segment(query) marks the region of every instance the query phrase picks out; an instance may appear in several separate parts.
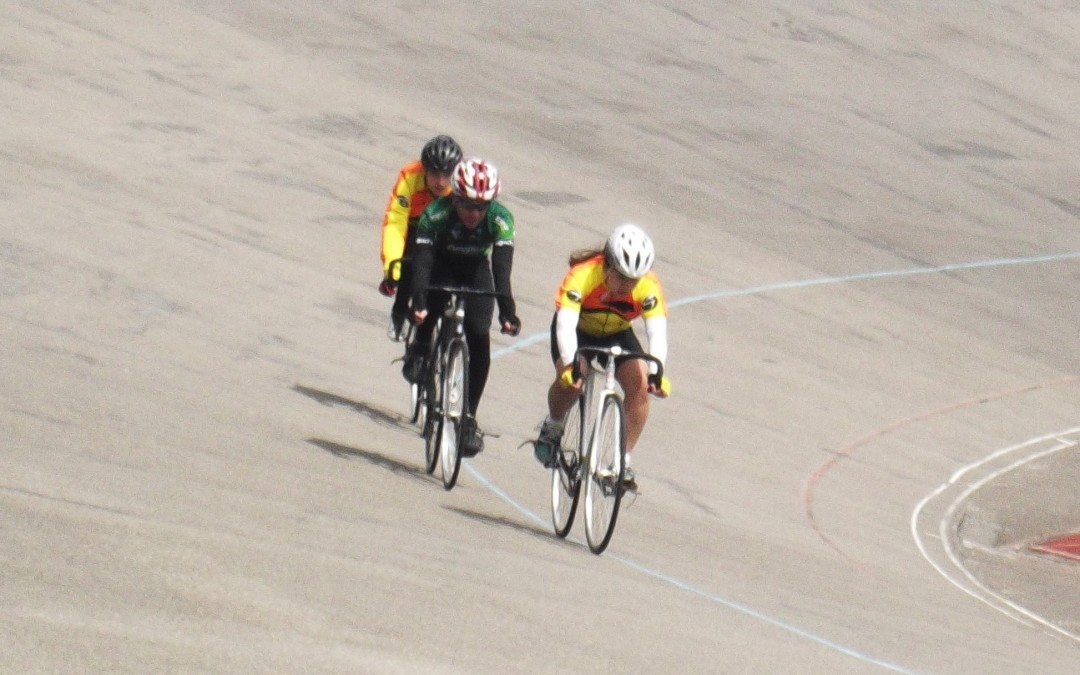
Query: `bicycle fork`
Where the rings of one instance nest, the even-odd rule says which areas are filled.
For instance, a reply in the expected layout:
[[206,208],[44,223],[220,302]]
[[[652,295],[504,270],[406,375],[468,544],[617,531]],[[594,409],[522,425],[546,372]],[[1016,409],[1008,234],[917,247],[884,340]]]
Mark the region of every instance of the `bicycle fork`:
[[[592,465],[603,460],[596,454],[601,445],[600,435],[603,429],[601,424],[607,399],[611,396],[617,396],[614,360],[605,368],[603,376],[603,385],[595,396],[592,405],[592,427],[590,431],[589,456],[590,472],[594,471]],[[595,474],[603,478],[601,486],[604,497],[609,496],[617,490],[622,476],[622,470],[620,454],[617,450],[613,457],[613,466],[596,467]],[[620,428],[616,432],[619,437],[616,445],[621,445],[621,441],[624,431],[622,427],[625,423],[624,415],[620,414],[619,419]],[[591,380],[587,383],[594,391],[599,379]]]

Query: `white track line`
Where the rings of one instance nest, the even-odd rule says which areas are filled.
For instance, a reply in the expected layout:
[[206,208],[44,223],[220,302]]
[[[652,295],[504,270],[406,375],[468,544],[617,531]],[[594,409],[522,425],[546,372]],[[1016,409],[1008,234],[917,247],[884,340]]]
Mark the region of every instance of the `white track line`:
[[[945,579],[972,597],[1013,619],[1030,626],[1040,625],[1064,637],[1080,642],[1080,634],[1071,632],[1024,607],[1013,602],[991,590],[979,581],[961,561],[950,541],[947,531],[960,504],[974,492],[988,483],[1034,460],[1077,446],[1077,441],[1063,438],[1080,432],[1080,426],[1033,438],[1018,444],[1000,449],[975,462],[966,465],[952,475],[947,482],[941,485],[919,502],[913,511],[910,523],[912,536],[921,554]],[[956,486],[965,475],[1001,457],[1050,440],[1058,441],[1057,445],[1045,450],[1029,454],[969,484],[948,507],[938,525],[938,533],[944,553],[955,568],[961,572],[971,586],[966,586],[962,581],[931,557],[918,525],[924,508],[951,487]]]
[[[671,309],[690,304],[733,297],[738,297],[778,291],[802,289],[815,286],[968,270],[1016,265],[1056,262],[1080,259],[1080,251],[1028,257],[1005,258],[929,267],[923,267],[863,273],[785,282],[740,289],[723,290],[680,299],[669,303]],[[861,653],[729,600],[696,588],[688,583],[652,570],[628,558],[609,555],[608,557],[651,577],[720,605],[758,619],[814,642],[867,663],[897,672],[908,673],[912,671]],[[469,472],[487,488],[508,504],[536,523],[548,522],[525,507],[481,474],[471,463],[466,465]],[[519,339],[511,345],[492,351],[492,359],[499,358],[546,339],[550,333],[543,331]]]

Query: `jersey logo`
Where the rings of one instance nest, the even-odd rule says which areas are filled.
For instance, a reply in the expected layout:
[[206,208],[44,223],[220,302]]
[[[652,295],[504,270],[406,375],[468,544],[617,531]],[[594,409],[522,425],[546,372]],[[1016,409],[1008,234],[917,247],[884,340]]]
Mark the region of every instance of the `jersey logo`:
[[408,208],[409,204],[408,198],[403,195],[399,195],[397,198],[398,203],[404,208]]
[[642,300],[642,306],[643,310],[648,311],[656,307],[658,302],[656,297],[651,295]]

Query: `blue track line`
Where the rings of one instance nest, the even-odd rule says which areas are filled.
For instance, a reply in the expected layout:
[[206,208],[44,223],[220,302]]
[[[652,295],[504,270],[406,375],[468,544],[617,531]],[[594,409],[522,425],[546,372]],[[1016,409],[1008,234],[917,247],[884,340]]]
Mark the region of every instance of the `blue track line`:
[[[688,297],[668,303],[670,308],[706,301],[786,290],[793,290],[825,285],[978,269],[1064,261],[1080,259],[1080,251],[1027,257],[1004,258],[973,262],[862,273],[784,282],[739,289],[716,291]],[[872,657],[762,613],[752,608],[700,589],[688,583],[647,567],[629,558],[608,553],[607,557],[645,575],[714,603],[782,629],[793,634],[869,664],[900,673],[914,673],[895,664]],[[474,478],[516,510],[537,524],[546,525],[548,521],[531,511],[489,480],[469,462],[465,467]],[[497,358],[547,339],[549,334],[545,331],[519,339],[512,345],[492,351],[492,358]]]

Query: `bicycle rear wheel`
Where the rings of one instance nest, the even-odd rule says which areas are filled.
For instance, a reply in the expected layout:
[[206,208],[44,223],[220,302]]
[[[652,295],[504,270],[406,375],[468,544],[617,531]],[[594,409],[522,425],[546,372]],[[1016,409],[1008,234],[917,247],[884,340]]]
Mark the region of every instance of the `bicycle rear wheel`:
[[[424,386],[418,383],[410,383],[410,409],[411,411],[410,422],[419,424],[423,428],[425,421],[422,417],[426,411]],[[409,322],[404,342],[406,346],[406,354],[412,345],[415,331],[415,325]]]
[[620,485],[625,455],[625,437],[622,402],[616,394],[608,394],[604,398],[588,455],[588,469],[585,476],[585,514],[586,536],[590,549],[595,554],[603,553],[609,543],[615,527],[623,492]]
[[423,432],[425,440],[425,471],[429,474],[433,474],[437,465],[439,457],[438,441],[439,437],[438,431],[439,423],[439,417],[431,412],[424,422]]
[[424,408],[422,427],[422,433],[425,440],[425,469],[428,474],[434,473],[439,457],[439,437],[438,428],[439,412],[441,408],[440,368],[441,358],[437,353],[430,359],[430,367],[426,370],[422,381],[421,392],[422,404]]
[[455,338],[450,342],[445,355],[445,365],[442,381],[442,402],[439,426],[439,439],[440,457],[443,485],[446,490],[452,489],[456,483],[461,463],[461,455],[459,451],[462,421],[467,413],[468,367],[468,357],[465,341]]
[[411,412],[410,422],[423,427],[425,422],[424,418],[426,410],[424,391],[422,385],[415,383],[410,384]]
[[551,504],[552,508],[552,522],[556,536],[560,538],[566,537],[572,526],[579,500],[581,483],[580,462],[583,432],[581,422],[583,401],[579,400],[571,407],[565,418],[560,451],[557,456],[558,464],[552,470]]

